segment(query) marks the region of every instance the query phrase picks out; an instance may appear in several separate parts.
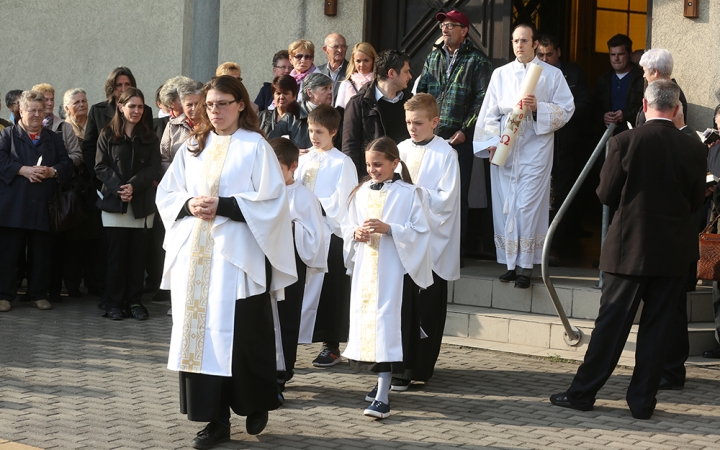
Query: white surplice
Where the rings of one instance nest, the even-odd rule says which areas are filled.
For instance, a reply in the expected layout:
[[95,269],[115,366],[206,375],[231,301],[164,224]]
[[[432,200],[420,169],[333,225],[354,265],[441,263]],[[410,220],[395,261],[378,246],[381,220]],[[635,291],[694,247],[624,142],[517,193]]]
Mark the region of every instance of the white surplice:
[[327,248],[326,241],[330,236],[325,236],[326,228],[321,211],[319,200],[310,190],[303,186],[299,180],[295,180],[293,184],[287,186],[287,193],[291,219],[294,225],[295,247],[301,260],[306,264],[308,274],[323,273],[327,271]]
[[[232,135],[220,178],[219,197],[234,197],[247,222],[233,221],[226,217],[216,216],[212,224],[211,235],[214,242],[209,273],[209,288],[207,310],[197,312],[206,315],[201,373],[222,376],[231,376],[235,305],[237,300],[261,294],[266,291],[265,257],[272,265],[271,297],[283,299],[283,288],[297,281],[290,216],[285,183],[279,164],[271,147],[260,134],[240,129]],[[215,140],[222,138],[211,132],[204,151],[196,157],[188,152],[186,143],[178,151],[170,167],[158,187],[156,200],[158,209],[166,229],[164,244],[166,254],[161,287],[172,291],[173,321],[168,366],[172,370],[180,370],[183,334],[195,332],[187,329],[184,322],[189,272],[192,230],[198,218],[190,215],[176,221],[187,200],[209,192],[207,182],[203,175],[204,159]]]
[[450,281],[460,279],[460,178],[457,152],[443,139],[436,136],[431,142],[424,146],[415,145],[410,138],[398,144],[400,157],[408,167],[414,184],[422,188],[424,202],[427,209],[427,216],[431,231],[430,251],[433,262],[433,271],[444,280]]
[[[349,206],[348,214],[342,228],[346,253],[346,267],[353,272],[350,306],[350,326],[348,344],[342,356],[358,361],[377,362],[403,362],[401,318],[404,277],[406,272],[420,288],[426,288],[432,284],[432,260],[429,248],[431,238],[420,189],[403,181],[385,182],[380,191],[372,191],[369,187],[372,182],[366,182],[356,193]],[[370,196],[383,194],[380,219],[391,226],[391,236],[375,234],[379,239],[376,258],[368,258],[367,244],[354,241],[354,231],[366,220]],[[376,278],[363,280],[363,264],[372,264]]]
[[[311,190],[320,201],[324,212],[325,234],[325,255],[326,261],[330,243],[332,233],[341,238],[341,224],[347,212],[347,200],[351,192],[358,184],[356,169],[351,159],[334,147],[328,151],[318,151],[314,149],[299,158],[298,167],[295,172],[295,179],[300,181],[306,187]],[[299,343],[311,343],[314,330],[320,296],[324,278],[324,273],[308,273],[303,302],[299,338]]]
[[[523,120],[510,153],[504,166],[491,165],[491,172],[494,236],[498,262],[506,264],[510,271],[517,266],[528,269],[542,262],[542,250],[548,229],[549,213],[550,180],[553,158],[554,132],[566,124],[574,113],[574,99],[561,71],[535,58],[528,64],[538,64],[543,70],[534,93],[537,100],[536,121],[529,112]],[[516,60],[494,70],[477,122],[473,142],[475,156],[489,158],[488,147],[497,146],[509,115],[519,99],[520,88],[528,66]]]

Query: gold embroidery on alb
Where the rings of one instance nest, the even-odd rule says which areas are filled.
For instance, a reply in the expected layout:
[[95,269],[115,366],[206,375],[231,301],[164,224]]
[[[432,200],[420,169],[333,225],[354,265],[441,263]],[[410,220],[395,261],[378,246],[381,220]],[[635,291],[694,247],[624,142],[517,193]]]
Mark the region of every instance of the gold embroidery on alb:
[[422,161],[426,150],[426,146],[413,146],[410,150],[407,155],[407,161],[405,161],[413,183],[417,183],[419,173]]
[[[211,260],[214,242],[211,235],[211,229],[215,218],[209,221],[197,219],[193,227],[191,238],[190,260],[182,334],[180,364],[180,371],[200,373],[202,365],[208,303]],[[205,158],[202,171],[202,180],[209,188],[209,196],[218,197],[221,172],[223,168],[230,143],[231,136],[216,136],[212,146],[205,150]]]
[[309,161],[307,164],[307,168],[303,176],[302,182],[305,187],[314,192],[314,190],[320,166],[320,161]]
[[[376,323],[378,311],[378,299],[379,295],[378,272],[380,234],[373,233],[369,242],[365,243],[363,247],[363,253],[362,266],[360,272],[362,290],[361,297],[361,311],[359,324],[360,328],[360,361],[376,362],[376,329]],[[382,219],[387,195],[387,188],[380,190],[368,190],[367,203],[365,214],[365,219]]]

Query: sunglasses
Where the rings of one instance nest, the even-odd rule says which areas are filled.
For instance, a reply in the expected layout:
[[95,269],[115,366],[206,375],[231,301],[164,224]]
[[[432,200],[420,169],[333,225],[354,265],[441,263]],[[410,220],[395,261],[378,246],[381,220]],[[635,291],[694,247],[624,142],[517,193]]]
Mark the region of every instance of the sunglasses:
[[314,59],[314,55],[297,54],[293,57],[298,60],[304,59],[309,60],[310,60]]

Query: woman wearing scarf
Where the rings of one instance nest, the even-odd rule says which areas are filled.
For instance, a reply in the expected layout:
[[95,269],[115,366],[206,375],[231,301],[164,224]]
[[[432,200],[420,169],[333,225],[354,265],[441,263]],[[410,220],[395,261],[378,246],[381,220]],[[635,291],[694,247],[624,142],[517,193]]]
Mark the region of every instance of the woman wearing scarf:
[[360,42],[354,46],[349,64],[347,68],[347,75],[345,80],[339,85],[335,107],[344,109],[349,99],[358,93],[361,87],[373,79],[373,75],[374,63],[377,57],[377,53],[371,44],[366,42]]
[[303,39],[299,39],[290,44],[288,51],[290,60],[294,67],[290,74],[296,81],[299,89],[298,102],[301,102],[303,94],[303,83],[305,78],[312,73],[322,73],[313,63],[314,59],[315,47],[311,41]]

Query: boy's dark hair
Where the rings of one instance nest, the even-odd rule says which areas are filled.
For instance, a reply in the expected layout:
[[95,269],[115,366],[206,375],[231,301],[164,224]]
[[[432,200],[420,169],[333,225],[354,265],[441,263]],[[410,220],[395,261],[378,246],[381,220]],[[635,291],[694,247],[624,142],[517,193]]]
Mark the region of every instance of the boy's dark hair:
[[609,49],[612,47],[624,46],[628,54],[628,55],[632,54],[632,40],[626,35],[621,34],[617,34],[608,40],[607,44]]
[[299,159],[299,148],[293,141],[287,138],[279,137],[268,139],[268,142],[273,149],[278,160],[281,164],[289,168],[295,163],[297,163]]
[[374,65],[374,78],[377,80],[384,80],[388,79],[388,74],[390,69],[394,69],[396,73],[400,73],[406,62],[410,63],[410,56],[404,52],[393,50],[385,50],[379,53]]
[[547,34],[541,34],[539,37],[539,45],[544,47],[553,46],[555,50],[560,49],[560,44],[558,38],[553,35]]
[[331,134],[338,131],[341,119],[340,115],[336,109],[329,105],[323,104],[318,106],[310,112],[307,119],[309,124],[318,124],[326,128]]

